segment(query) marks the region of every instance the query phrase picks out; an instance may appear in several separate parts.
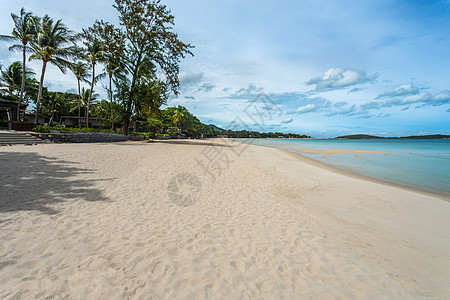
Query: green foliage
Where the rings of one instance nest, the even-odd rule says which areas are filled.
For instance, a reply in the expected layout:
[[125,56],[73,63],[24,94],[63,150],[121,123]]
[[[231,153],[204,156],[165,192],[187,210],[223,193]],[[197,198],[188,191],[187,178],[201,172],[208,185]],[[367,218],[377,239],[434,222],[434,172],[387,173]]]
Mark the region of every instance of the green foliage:
[[[18,97],[21,90],[22,76],[22,63],[18,61],[14,62],[8,67],[4,70],[0,68],[0,92],[7,95],[14,97]],[[35,74],[32,70],[26,67],[25,72],[26,78],[31,78],[30,76]]]
[[263,133],[255,131],[249,131],[245,130],[237,131],[228,130],[221,133],[222,134],[226,134],[228,137],[233,138],[310,138],[310,136],[291,133],[271,132],[263,132]]
[[72,64],[71,63],[70,69],[73,73],[78,81],[82,82],[89,83],[88,79],[90,75],[89,71],[88,70],[89,66],[87,63],[80,61],[77,62]]
[[22,53],[21,79],[20,83],[20,87],[18,95],[18,99],[17,120],[21,119],[20,118],[20,111],[22,102],[24,98],[24,93],[26,90],[27,80],[28,82],[26,63],[26,52],[30,50],[29,42],[35,40],[37,37],[39,22],[39,18],[33,16],[31,12],[26,12],[23,7],[20,11],[20,16],[13,13],[11,14],[14,24],[11,36],[4,35],[0,35],[0,40],[13,41],[13,40],[20,41],[20,44],[16,44],[9,47],[9,51],[21,51]]
[[44,87],[42,93],[41,113],[45,114],[43,115],[53,116],[52,120],[58,121],[62,115],[69,115],[72,107],[71,103],[77,101],[78,96],[75,94],[64,92],[53,92]]
[[40,60],[43,62],[38,94],[36,104],[36,125],[38,120],[38,116],[40,108],[41,96],[47,64],[52,64],[59,68],[63,74],[66,72],[66,68],[72,64],[67,59],[76,55],[75,36],[62,22],[62,19],[55,22],[46,14],[41,21],[37,37],[31,41],[31,48],[33,52],[30,56],[29,60]]
[[0,40],[11,41],[20,41],[21,44],[13,45],[8,49],[15,51],[21,51],[26,50],[26,46],[29,42],[35,38],[38,30],[39,21],[37,17],[33,16],[31,12],[26,12],[23,7],[20,11],[20,15],[10,13],[14,23],[14,27],[10,36],[6,35],[0,35]]
[[0,127],[8,127],[9,123],[9,122],[10,121],[1,119],[0,122]]
[[[171,30],[175,20],[168,9],[157,0],[115,0],[114,8],[118,11],[120,27],[116,27],[108,22],[98,21],[90,28],[83,30],[83,34],[104,44],[107,60],[107,72],[111,79],[115,76],[115,83],[117,90],[116,101],[122,105],[121,117],[123,121],[124,133],[127,133],[130,122],[146,121],[148,112],[156,112],[167,100],[169,88],[176,94],[179,84],[178,74],[180,59],[187,54],[192,54],[190,50],[192,46],[179,40],[178,35]],[[122,78],[113,73],[115,69],[124,69],[126,74],[122,74]],[[157,73],[164,73],[164,80],[158,79]]]
[[71,64],[67,59],[76,55],[76,49],[74,43],[76,39],[74,33],[67,28],[62,22],[62,20],[55,21],[47,15],[42,18],[36,39],[31,40],[31,48],[33,52],[30,56],[30,60],[34,60],[37,59],[47,63],[51,63],[57,67],[64,73]]
[[154,139],[155,137],[155,133],[153,132],[134,132],[133,135],[142,136],[144,136],[145,139]]
[[73,128],[56,126],[53,127],[49,126],[38,125],[34,127],[33,131],[43,133],[48,133],[52,130],[55,130],[63,132],[103,132],[114,133],[118,133],[120,134],[121,132],[116,131],[108,129],[104,129],[84,128],[80,128],[82,129],[77,128]]
[[107,128],[111,128],[111,109],[113,112],[113,117],[114,127],[120,127],[121,123],[121,119],[120,115],[121,113],[121,109],[120,105],[114,102],[110,102],[106,100],[101,100],[101,101],[92,105],[92,116],[96,117],[98,121],[102,124],[102,127]]

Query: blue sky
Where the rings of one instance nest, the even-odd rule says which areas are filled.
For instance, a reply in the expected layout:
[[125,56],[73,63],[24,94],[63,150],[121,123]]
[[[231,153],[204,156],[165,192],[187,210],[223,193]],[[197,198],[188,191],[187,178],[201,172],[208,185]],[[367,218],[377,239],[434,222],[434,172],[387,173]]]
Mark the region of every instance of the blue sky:
[[[183,41],[193,44],[195,57],[185,59],[181,65],[181,94],[170,98],[169,105],[184,105],[204,122],[229,127],[236,118],[243,121],[247,127],[271,131],[306,133],[315,137],[331,137],[343,134],[364,133],[382,135],[400,135],[438,133],[450,133],[450,1],[408,1],[380,0],[351,1],[347,0],[257,1],[165,0],[175,16],[176,30]],[[9,33],[13,27],[9,12],[18,12],[22,6],[40,16],[47,14],[56,19],[62,18],[69,27],[76,31],[91,25],[97,18],[115,22],[117,18],[111,0],[86,1],[82,0],[1,1],[0,32]],[[267,106],[264,102],[253,102],[262,92],[268,96],[274,110],[261,126],[252,126],[255,120],[245,113],[252,102]],[[65,91],[76,87],[73,75],[63,76],[58,70],[50,68],[46,77],[46,83],[51,89]],[[15,60],[20,60],[20,55],[8,52],[6,43],[0,46],[0,63],[5,66]],[[35,62],[29,65],[39,74],[40,64]],[[96,90],[101,94],[106,94],[99,84]]]

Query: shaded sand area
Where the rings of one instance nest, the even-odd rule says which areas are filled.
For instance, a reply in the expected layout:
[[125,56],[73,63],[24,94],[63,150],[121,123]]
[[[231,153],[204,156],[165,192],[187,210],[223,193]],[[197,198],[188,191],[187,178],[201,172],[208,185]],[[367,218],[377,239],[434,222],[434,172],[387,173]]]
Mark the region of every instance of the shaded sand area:
[[38,298],[105,299],[421,299],[450,299],[450,203],[432,196],[341,174],[325,169],[298,155],[275,149],[244,145],[236,146],[220,141],[211,146],[205,140],[162,143],[72,144],[0,147],[0,299]]

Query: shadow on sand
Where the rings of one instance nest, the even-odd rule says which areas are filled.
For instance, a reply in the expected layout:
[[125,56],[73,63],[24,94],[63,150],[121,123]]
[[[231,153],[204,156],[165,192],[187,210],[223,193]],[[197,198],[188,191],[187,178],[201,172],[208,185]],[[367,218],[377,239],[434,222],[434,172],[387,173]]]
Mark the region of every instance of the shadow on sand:
[[59,213],[54,204],[62,203],[74,199],[81,199],[87,201],[107,201],[100,190],[94,188],[94,181],[90,180],[83,180],[76,178],[77,175],[92,173],[92,170],[82,168],[74,163],[55,158],[42,156],[35,153],[0,152],[0,212],[27,211],[34,210],[49,214]]

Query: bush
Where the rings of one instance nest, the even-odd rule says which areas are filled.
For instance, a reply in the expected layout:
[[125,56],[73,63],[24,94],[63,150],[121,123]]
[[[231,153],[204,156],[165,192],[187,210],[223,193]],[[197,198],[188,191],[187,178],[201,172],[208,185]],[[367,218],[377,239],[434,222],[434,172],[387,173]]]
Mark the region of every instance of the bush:
[[55,130],[63,132],[103,132],[114,133],[118,133],[120,134],[121,132],[116,131],[108,129],[104,129],[84,128],[80,128],[82,129],[76,128],[60,127],[56,126],[54,127],[48,126],[38,125],[34,127],[33,131],[43,133],[49,133],[51,129],[52,130]]
[[144,136],[146,140],[147,139],[154,139],[155,137],[155,133],[153,132],[134,132],[133,135],[135,135]]
[[9,121],[7,120],[0,120],[0,127],[8,127],[9,123]]

